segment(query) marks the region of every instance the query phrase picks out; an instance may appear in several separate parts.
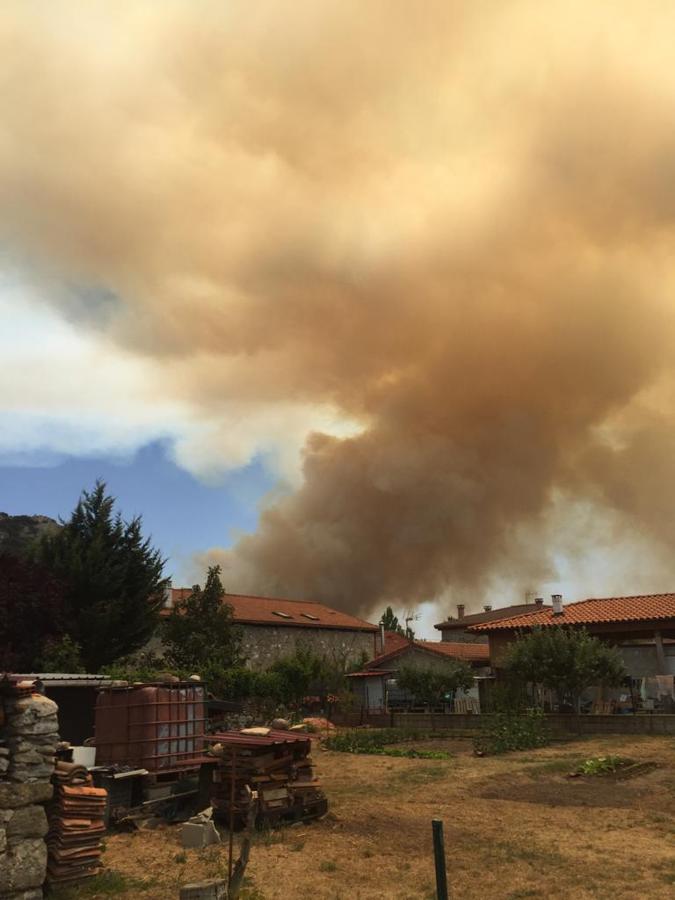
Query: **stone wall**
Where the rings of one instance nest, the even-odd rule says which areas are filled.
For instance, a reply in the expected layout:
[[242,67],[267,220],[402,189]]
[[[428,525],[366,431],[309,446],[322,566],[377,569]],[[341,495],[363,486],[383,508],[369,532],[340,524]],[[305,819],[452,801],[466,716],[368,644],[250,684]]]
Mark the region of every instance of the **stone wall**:
[[2,711],[0,715],[0,900],[36,900],[43,897],[42,886],[45,878],[47,859],[47,849],[44,839],[47,829],[47,821],[43,804],[51,798],[53,789],[50,780],[54,767],[54,755],[58,737],[57,707],[54,702],[39,694],[22,697],[17,696],[7,689],[2,696]]
[[256,670],[265,669],[278,659],[293,653],[299,645],[308,647],[316,654],[334,660],[340,664],[347,664],[361,661],[364,652],[370,660],[375,654],[376,633],[324,628],[300,628],[289,626],[257,625],[242,625],[243,635],[242,649],[249,667]]

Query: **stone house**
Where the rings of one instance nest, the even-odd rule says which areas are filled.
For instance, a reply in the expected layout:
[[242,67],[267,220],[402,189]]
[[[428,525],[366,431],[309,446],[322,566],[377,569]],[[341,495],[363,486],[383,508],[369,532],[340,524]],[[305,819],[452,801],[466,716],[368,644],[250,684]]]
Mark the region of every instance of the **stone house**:
[[[377,653],[378,627],[359,618],[316,602],[232,594],[226,593],[222,600],[232,607],[234,622],[241,627],[243,634],[242,649],[249,668],[263,670],[282,657],[290,655],[300,646],[307,646],[315,653],[345,667],[371,658]],[[167,593],[163,614],[168,614],[173,606],[187,598],[192,591],[188,588],[171,588]]]
[[[401,668],[408,666],[444,670],[449,662],[460,660],[468,663],[478,676],[488,677],[490,673],[489,647],[486,643],[464,642],[455,643],[415,640],[409,640],[397,634],[385,632],[384,651],[362,667],[361,671],[348,675],[353,693],[357,696],[359,704],[365,710],[376,711],[413,706],[413,700],[397,687],[396,674]],[[479,687],[477,682],[470,691],[455,699],[473,701],[473,709],[479,710]]]
[[519,634],[537,628],[563,627],[584,630],[619,649],[628,676],[623,687],[609,692],[594,691],[590,701],[611,704],[611,711],[656,711],[669,712],[675,709],[675,593],[623,597],[592,598],[564,605],[562,595],[553,595],[551,607],[542,605],[535,613],[522,614],[469,626],[472,632],[488,638],[492,665],[499,673],[509,647]]

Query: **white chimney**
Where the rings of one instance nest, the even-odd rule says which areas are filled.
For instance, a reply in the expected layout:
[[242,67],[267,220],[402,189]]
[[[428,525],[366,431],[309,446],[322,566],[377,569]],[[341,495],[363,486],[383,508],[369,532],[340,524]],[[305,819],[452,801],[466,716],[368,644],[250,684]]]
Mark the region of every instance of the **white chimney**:
[[538,607],[543,607],[544,601],[542,597],[537,597],[535,600],[535,605]]
[[554,616],[562,615],[564,610],[563,609],[563,599],[561,594],[553,594],[551,600],[552,598],[552,611]]
[[383,623],[380,623],[380,653],[383,655],[385,652],[385,627]]
[[172,608],[172,584],[171,580],[169,580],[164,590],[163,603],[163,608]]

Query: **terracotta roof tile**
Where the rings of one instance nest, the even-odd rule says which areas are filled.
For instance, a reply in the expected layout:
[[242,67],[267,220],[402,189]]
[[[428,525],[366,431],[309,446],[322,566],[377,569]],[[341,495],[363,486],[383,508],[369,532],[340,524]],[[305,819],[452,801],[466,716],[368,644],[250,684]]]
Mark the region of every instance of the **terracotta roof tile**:
[[483,632],[539,626],[544,627],[569,624],[584,625],[652,620],[675,619],[675,593],[666,593],[626,597],[592,598],[564,605],[562,614],[554,615],[551,607],[547,607],[534,614],[522,615],[472,626],[470,630],[474,632]]
[[384,653],[387,654],[407,646],[411,643],[410,639],[396,632],[385,631],[385,636]]
[[[233,619],[239,624],[252,624],[315,628],[327,628],[373,632],[378,632],[377,626],[343,612],[331,608],[317,602],[232,594],[226,593],[223,598],[233,609]],[[171,588],[171,597],[173,605],[186,599],[191,593],[191,588]],[[163,615],[170,614],[170,608],[162,610]]]

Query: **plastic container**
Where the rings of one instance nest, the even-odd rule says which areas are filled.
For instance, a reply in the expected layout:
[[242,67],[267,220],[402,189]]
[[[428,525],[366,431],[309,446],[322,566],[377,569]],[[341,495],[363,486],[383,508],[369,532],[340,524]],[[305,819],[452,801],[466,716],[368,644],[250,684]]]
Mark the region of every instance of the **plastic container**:
[[200,763],[195,759],[203,753],[206,710],[203,684],[185,683],[135,686],[127,688],[101,689],[96,704],[95,737],[98,765],[118,764],[144,768],[151,772],[167,772],[196,767]]
[[72,750],[72,759],[73,763],[90,768],[95,765],[96,757],[96,747],[84,746],[75,746],[71,748]]

